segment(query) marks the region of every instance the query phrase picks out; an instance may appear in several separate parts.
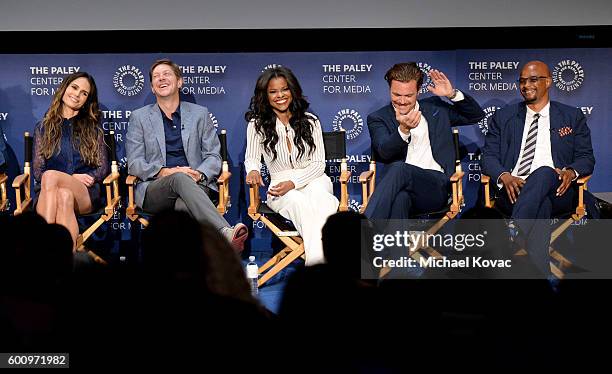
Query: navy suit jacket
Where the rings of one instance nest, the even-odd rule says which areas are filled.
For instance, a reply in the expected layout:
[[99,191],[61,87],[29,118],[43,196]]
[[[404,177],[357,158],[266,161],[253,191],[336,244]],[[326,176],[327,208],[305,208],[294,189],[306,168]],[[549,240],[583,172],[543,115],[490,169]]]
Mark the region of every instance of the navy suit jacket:
[[[455,157],[451,127],[475,123],[484,118],[484,113],[481,107],[472,97],[464,93],[464,99],[452,104],[446,102],[436,96],[418,100],[421,113],[427,119],[429,136],[433,158],[443,168],[446,175],[450,177],[455,172]],[[391,103],[368,115],[367,122],[372,144],[373,154],[376,160],[385,163],[389,163],[397,161],[405,161],[408,149],[408,143],[401,138],[398,131],[399,124],[396,119],[394,108]]]
[[[579,109],[554,101],[550,101],[550,136],[552,157],[554,166],[561,169],[565,167],[572,168],[581,176],[592,174],[595,162],[591,141],[590,131],[587,125],[585,116]],[[496,111],[491,119],[485,139],[482,162],[482,172],[490,177],[495,181],[504,172],[512,172],[517,162],[520,151],[526,116],[526,104],[523,102],[510,105]],[[559,132],[560,128],[571,128],[572,132],[562,137]]]

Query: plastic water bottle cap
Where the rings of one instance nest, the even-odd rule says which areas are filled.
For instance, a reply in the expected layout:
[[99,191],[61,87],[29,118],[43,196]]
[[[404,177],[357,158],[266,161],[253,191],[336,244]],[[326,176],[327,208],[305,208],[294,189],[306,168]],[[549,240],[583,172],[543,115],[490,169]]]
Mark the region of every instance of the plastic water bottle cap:
[[251,256],[253,255],[249,256],[249,260],[250,262],[254,262],[255,260],[255,256]]

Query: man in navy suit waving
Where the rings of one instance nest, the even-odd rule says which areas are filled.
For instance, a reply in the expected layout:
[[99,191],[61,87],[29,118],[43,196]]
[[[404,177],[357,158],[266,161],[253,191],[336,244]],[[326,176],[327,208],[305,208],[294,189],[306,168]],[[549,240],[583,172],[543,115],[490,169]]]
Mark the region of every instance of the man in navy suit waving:
[[[517,221],[522,237],[526,242],[528,253],[539,270],[546,276],[550,276],[548,245],[550,238],[549,227],[536,224],[545,222],[558,213],[571,211],[575,205],[579,188],[571,183],[580,176],[592,174],[595,165],[590,133],[585,117],[579,109],[550,100],[549,95],[552,79],[548,66],[540,61],[531,61],[524,65],[520,73],[519,88],[524,101],[496,111],[491,120],[485,142],[482,165],[483,173],[489,175],[500,189],[497,204]],[[585,199],[590,216],[597,218],[598,213],[593,196],[587,193]]]
[[[441,209],[447,204],[450,191],[449,177],[454,173],[454,151],[451,127],[478,122],[485,116],[479,104],[471,97],[454,88],[446,76],[441,71],[433,70],[429,73],[433,83],[428,89],[436,96],[417,101],[419,91],[423,82],[423,73],[415,62],[395,64],[386,74],[384,79],[389,83],[391,102],[368,116],[367,121],[375,160],[388,164],[385,176],[374,192],[365,212],[366,217],[373,219],[406,219],[411,214]],[[451,103],[445,101],[440,98],[445,96]]]

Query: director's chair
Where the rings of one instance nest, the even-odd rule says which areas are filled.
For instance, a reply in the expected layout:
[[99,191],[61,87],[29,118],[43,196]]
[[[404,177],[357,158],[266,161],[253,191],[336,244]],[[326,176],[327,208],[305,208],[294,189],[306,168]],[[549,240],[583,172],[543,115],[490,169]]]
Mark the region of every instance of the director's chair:
[[[563,279],[565,276],[564,270],[572,266],[573,263],[556,250],[552,246],[562,233],[566,231],[573,223],[578,222],[586,215],[586,210],[584,202],[584,192],[588,190],[587,183],[592,175],[586,175],[579,178],[574,182],[579,186],[578,195],[578,202],[575,210],[570,212],[566,212],[552,218],[563,222],[552,231],[549,247],[549,255],[551,256],[550,269],[552,274],[559,279]],[[495,201],[499,196],[491,190],[490,176],[481,174],[481,183],[484,187],[484,204],[486,208],[494,209],[506,219],[510,218],[507,213],[495,207]],[[520,248],[513,254],[519,256],[523,256],[527,255],[527,250]],[[506,193],[502,189],[499,193]],[[558,261],[555,263],[551,260]]]
[[[217,209],[220,214],[225,214],[231,206],[231,198],[229,192],[229,185],[231,174],[229,170],[227,144],[227,133],[224,128],[218,136],[221,148],[220,153],[222,160],[222,166],[221,173],[217,179],[218,192],[218,198]],[[134,198],[134,189],[140,178],[133,175],[128,175],[126,182],[128,189],[128,205],[126,209],[126,215],[132,222],[139,221],[143,226],[147,227],[149,223],[149,219],[153,214],[144,210],[140,207],[136,206]]]
[[[299,257],[304,258],[305,250],[303,240],[291,222],[269,208],[260,198],[259,184],[249,184],[249,191],[250,203],[248,209],[249,216],[255,221],[260,221],[286,246],[259,268],[260,278],[257,282],[260,287]],[[331,132],[324,132],[323,137],[326,161],[335,161],[340,160],[340,178],[339,176],[341,198],[338,211],[348,211],[348,184],[351,173],[347,170],[346,151],[346,139],[345,130]]]
[[[451,189],[451,193],[447,206],[438,211],[427,212],[411,215],[410,219],[423,220],[438,219],[433,225],[423,233],[425,237],[436,234],[447,222],[453,219],[460,213],[464,203],[462,180],[464,173],[461,166],[459,148],[458,129],[453,129],[453,138],[455,150],[455,173],[450,177]],[[361,173],[359,180],[362,185],[362,192],[363,204],[360,212],[364,213],[375,187],[376,167],[376,162],[374,158],[374,151],[372,153],[369,170]],[[424,241],[420,241],[409,255],[418,262],[424,255],[420,252],[423,252],[430,256],[438,258],[442,256],[438,251],[426,245]],[[382,279],[390,272],[391,268],[382,267],[379,275]]]
[[[90,213],[78,215],[78,218],[95,218],[95,222],[78,235],[76,245],[77,251],[83,252],[86,251],[95,261],[105,264],[107,262],[91,251],[85,249],[84,244],[99,227],[113,217],[119,205],[120,199],[118,184],[119,174],[116,155],[114,131],[110,131],[109,136],[105,136],[106,142],[110,148],[111,168],[111,173],[102,181],[106,191],[106,204],[99,209]],[[23,173],[15,178],[12,185],[16,193],[16,208],[13,214],[18,215],[31,208],[32,201],[30,188],[31,180],[31,167],[33,147],[33,138],[28,131],[24,136],[25,153],[24,156],[24,169]]]

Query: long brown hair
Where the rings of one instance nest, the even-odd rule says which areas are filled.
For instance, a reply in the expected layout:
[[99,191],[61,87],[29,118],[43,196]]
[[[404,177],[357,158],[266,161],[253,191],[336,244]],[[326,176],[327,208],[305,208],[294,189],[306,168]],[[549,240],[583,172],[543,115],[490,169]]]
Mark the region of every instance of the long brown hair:
[[73,141],[75,146],[78,146],[80,154],[84,162],[91,166],[100,166],[100,151],[98,143],[98,138],[102,135],[102,131],[99,127],[99,122],[101,114],[99,108],[96,84],[92,76],[85,72],[80,72],[69,75],[65,78],[55,93],[52,99],[51,104],[44,117],[42,124],[43,130],[40,151],[42,156],[46,159],[51,158],[58,149],[62,134],[62,125],[63,119],[62,112],[63,104],[62,99],[67,88],[74,80],[84,77],[89,81],[90,86],[90,90],[85,103],[74,118],[72,123],[73,131]]

